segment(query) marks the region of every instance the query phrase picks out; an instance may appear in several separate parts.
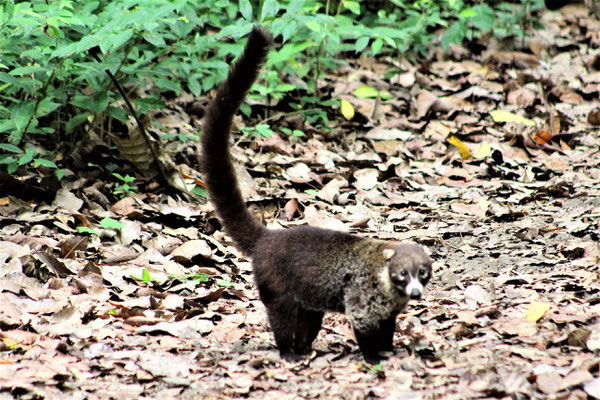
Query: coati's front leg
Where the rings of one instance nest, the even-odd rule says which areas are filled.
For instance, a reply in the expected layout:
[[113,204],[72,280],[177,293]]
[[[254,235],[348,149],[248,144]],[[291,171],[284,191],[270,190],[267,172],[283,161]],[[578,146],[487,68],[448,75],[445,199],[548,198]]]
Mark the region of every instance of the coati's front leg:
[[393,336],[395,329],[395,313],[390,314],[383,309],[384,306],[371,297],[361,296],[361,292],[357,290],[350,290],[345,299],[346,311],[351,321],[357,342],[366,361],[375,365],[384,358],[380,353],[386,351],[393,351]]
[[[391,340],[389,340],[389,330],[382,326],[378,329],[365,329],[355,328],[354,331],[357,341],[366,362],[372,364],[377,364],[386,357],[382,356],[380,352],[387,351],[392,351],[393,349]],[[386,325],[383,321],[381,325]]]
[[321,327],[322,321],[324,314],[323,312],[313,311],[307,310],[301,307],[299,307],[297,315],[297,322],[294,343],[294,351],[298,354],[306,354],[310,353],[312,347],[312,343],[318,334]]
[[394,315],[387,319],[388,320],[383,320],[380,325],[381,340],[381,351],[393,352],[394,350],[393,342],[393,338],[396,326],[396,315]]

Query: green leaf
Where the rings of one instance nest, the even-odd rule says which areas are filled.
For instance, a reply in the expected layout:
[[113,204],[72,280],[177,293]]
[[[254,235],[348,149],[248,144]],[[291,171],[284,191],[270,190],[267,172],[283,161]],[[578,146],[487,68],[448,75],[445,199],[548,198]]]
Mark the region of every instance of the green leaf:
[[293,15],[298,13],[301,12],[304,6],[305,2],[305,0],[292,0],[290,4],[286,7],[286,14]]
[[359,98],[373,98],[377,97],[378,93],[379,92],[375,89],[369,86],[364,85],[359,87],[354,91],[354,95]]
[[279,10],[279,2],[276,0],[265,0],[261,11],[261,16],[260,21],[264,21],[268,18],[272,18],[276,16]]
[[15,124],[16,129],[19,133],[23,133],[27,125],[33,116],[34,105],[33,101],[26,101],[17,104],[12,110],[11,116]]
[[49,98],[44,98],[39,104],[37,110],[37,115],[41,117],[41,116],[45,116],[49,114],[56,109],[62,105],[59,103],[54,102]]
[[29,163],[33,160],[35,153],[35,149],[31,148],[26,148],[24,153],[18,160],[18,164],[19,166],[28,164]]
[[356,15],[360,15],[360,6],[359,2],[356,1],[342,0],[342,3],[345,8],[349,10],[354,14]]
[[383,100],[389,100],[393,98],[394,97],[390,92],[386,90],[383,90],[379,92],[380,98]]
[[459,13],[459,17],[466,19],[468,19],[477,16],[477,12],[472,8],[465,8]]
[[107,92],[98,92],[92,97],[87,105],[89,110],[95,114],[99,114],[106,109],[108,105],[108,101],[109,101]]
[[118,221],[108,217],[104,217],[100,222],[100,225],[105,229],[121,229],[123,228],[123,224]]
[[217,285],[221,287],[230,288],[234,286],[232,282],[231,283],[231,278],[227,278],[227,279],[219,281],[217,281]]
[[96,230],[92,228],[83,226],[78,226],[76,229],[78,233],[92,234],[99,235],[99,232]]
[[371,47],[373,54],[373,55],[377,55],[380,51],[383,45],[383,40],[380,38],[378,38],[372,43]]
[[21,154],[19,153],[23,153],[23,150],[22,150],[18,147],[12,144],[4,143],[0,143],[0,149],[11,152]]
[[355,52],[358,53],[362,52],[368,45],[370,40],[371,39],[367,36],[363,36],[356,41],[355,46]]
[[166,43],[163,37],[155,32],[152,32],[147,31],[143,32],[142,37],[149,43],[157,47],[167,46],[166,45]]
[[208,199],[208,194],[206,188],[199,186],[195,186],[191,191],[192,193],[202,197],[206,199]]
[[447,51],[450,44],[452,43],[456,44],[462,42],[465,36],[466,32],[466,28],[465,24],[461,21],[455,21],[444,33],[441,40],[442,48],[445,51]]
[[495,24],[495,17],[494,12],[487,4],[483,3],[473,7],[477,14],[476,16],[471,19],[471,23],[478,29],[483,33],[485,33],[493,29]]
[[307,27],[313,31],[318,33],[321,32],[322,27],[321,26],[321,25],[314,21],[307,21],[306,24]]
[[249,21],[252,19],[252,7],[249,0],[239,0],[239,10],[243,17],[245,19]]
[[39,158],[35,158],[34,161],[34,167],[36,167],[39,165],[50,168],[58,169],[58,166],[52,161],[45,159]]
[[295,128],[292,132],[292,136],[297,137],[301,137],[305,136],[305,133],[303,131],[296,129]]
[[142,271],[142,281],[147,283],[151,281],[150,273],[144,268]]

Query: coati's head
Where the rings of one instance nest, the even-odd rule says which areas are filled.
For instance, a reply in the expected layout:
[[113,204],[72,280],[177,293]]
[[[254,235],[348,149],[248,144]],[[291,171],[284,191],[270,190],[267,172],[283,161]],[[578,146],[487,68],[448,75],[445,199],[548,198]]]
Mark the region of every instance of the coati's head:
[[423,292],[424,287],[429,280],[432,274],[432,262],[421,246],[413,243],[402,243],[383,249],[383,256],[388,262],[387,268],[390,280],[394,288],[404,297],[409,297],[412,299],[419,299]]

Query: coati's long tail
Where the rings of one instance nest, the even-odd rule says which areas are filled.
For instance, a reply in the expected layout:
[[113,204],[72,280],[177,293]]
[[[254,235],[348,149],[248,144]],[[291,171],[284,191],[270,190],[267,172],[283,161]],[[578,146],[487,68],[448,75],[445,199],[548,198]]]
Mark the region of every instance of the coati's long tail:
[[254,246],[265,230],[261,223],[252,216],[245,204],[235,175],[234,168],[229,151],[229,140],[232,121],[248,91],[256,79],[267,54],[272,39],[270,34],[259,27],[254,26],[250,34],[243,53],[231,69],[226,80],[219,89],[216,96],[207,109],[201,141],[203,149],[203,169],[209,194],[224,227],[226,231],[234,240],[242,252],[251,255]]

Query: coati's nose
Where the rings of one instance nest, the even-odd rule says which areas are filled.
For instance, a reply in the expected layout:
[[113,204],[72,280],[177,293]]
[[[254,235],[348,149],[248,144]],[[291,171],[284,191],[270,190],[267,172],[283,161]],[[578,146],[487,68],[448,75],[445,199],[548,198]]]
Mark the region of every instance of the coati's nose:
[[412,300],[413,299],[420,299],[421,296],[424,289],[423,285],[422,284],[417,277],[412,277],[406,287],[406,292]]

